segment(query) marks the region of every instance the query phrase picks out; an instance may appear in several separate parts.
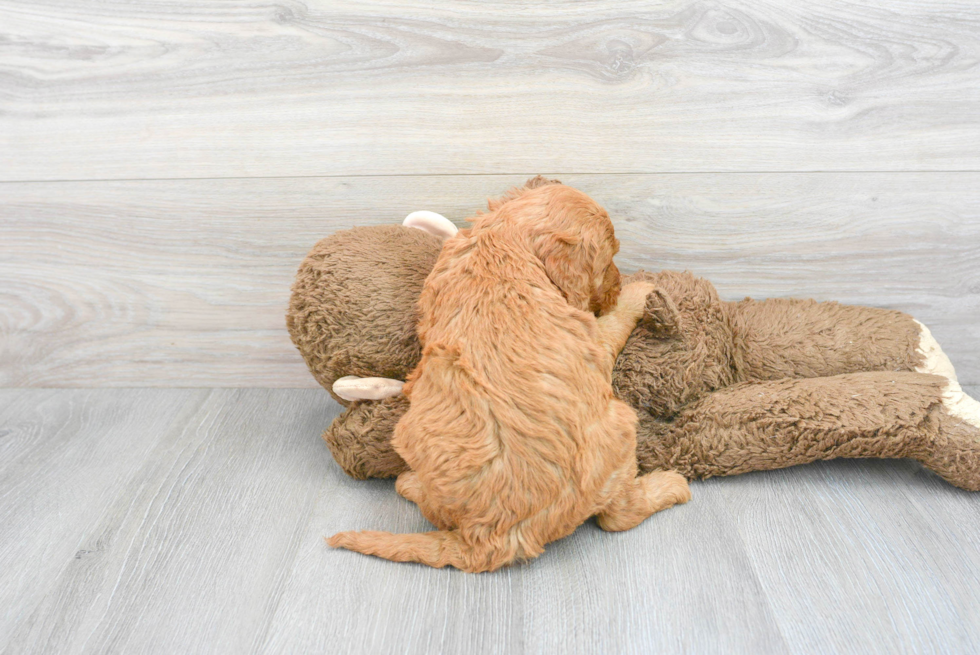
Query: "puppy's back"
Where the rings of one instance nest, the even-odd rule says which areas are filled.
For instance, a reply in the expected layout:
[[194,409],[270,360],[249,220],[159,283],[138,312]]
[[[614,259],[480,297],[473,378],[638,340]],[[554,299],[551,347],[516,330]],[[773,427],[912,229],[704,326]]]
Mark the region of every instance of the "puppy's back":
[[395,431],[395,446],[412,469],[429,482],[432,500],[444,508],[447,520],[466,513],[468,524],[494,526],[495,530],[506,531],[535,512],[562,503],[589,427],[601,421],[613,394],[601,371],[602,355],[597,346],[594,316],[570,306],[533,259],[504,240],[463,235],[447,241],[439,261],[426,283],[421,304],[426,308],[419,331],[424,345],[423,360],[406,387],[412,404]]

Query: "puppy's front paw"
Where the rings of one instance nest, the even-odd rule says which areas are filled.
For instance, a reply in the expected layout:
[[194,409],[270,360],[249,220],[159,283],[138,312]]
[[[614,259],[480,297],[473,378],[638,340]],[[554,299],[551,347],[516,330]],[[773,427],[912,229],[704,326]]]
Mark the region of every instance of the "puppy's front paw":
[[652,282],[641,280],[628,283],[622,287],[617,303],[617,310],[631,313],[641,317],[647,302],[647,298],[655,291],[656,287]]

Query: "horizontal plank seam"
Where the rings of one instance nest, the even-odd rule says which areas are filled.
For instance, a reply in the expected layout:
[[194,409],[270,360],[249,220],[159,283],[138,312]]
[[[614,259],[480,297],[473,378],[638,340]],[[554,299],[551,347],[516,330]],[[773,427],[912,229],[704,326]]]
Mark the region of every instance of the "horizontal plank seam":
[[[151,390],[160,391],[171,390],[188,391],[199,390],[203,391],[226,390],[257,390],[276,391],[291,390],[298,391],[323,390],[326,394],[326,390],[319,386],[254,386],[250,387],[219,385],[185,386],[170,385],[166,386],[155,386],[139,385],[125,386],[103,385],[89,385],[73,384],[75,385],[53,386],[0,386],[0,392],[29,391],[71,391],[94,390],[130,391]],[[965,390],[970,385],[962,384]]]
[[546,170],[533,172],[471,173],[396,173],[336,174],[314,175],[193,177],[125,178],[88,178],[46,180],[42,179],[0,180],[0,185],[9,184],[42,184],[175,181],[305,179],[372,178],[411,177],[496,177],[531,176],[539,174],[575,176],[704,175],[751,175],[774,174],[799,175],[818,174],[953,174],[957,173],[972,174],[980,173],[979,169],[950,169],[948,170],[771,170],[731,171],[721,170],[699,171],[643,171],[611,172],[566,172]]

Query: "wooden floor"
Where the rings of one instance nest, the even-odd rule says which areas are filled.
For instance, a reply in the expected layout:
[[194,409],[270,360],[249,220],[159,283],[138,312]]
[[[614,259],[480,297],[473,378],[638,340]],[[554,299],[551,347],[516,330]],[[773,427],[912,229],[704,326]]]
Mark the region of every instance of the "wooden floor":
[[458,0],[0,0],[0,649],[3,653],[486,652],[968,653],[980,651],[980,497],[950,487],[910,462],[844,461],[696,483],[692,502],[615,536],[587,524],[532,563],[481,577],[393,564],[325,548],[321,537],[342,529],[422,530],[426,522],[383,481],[355,482],[342,474],[318,436],[339,409],[314,382],[288,339],[283,318],[295,267],[318,238],[354,225],[395,223],[417,208],[439,211],[460,224],[506,188],[540,172],[582,188],[609,209],[622,244],[621,269],[689,269],[712,280],[726,299],[798,296],[901,309],[928,324],[968,386],[980,381],[980,4],[949,0],[584,0],[547,2]]
[[6,653],[253,653],[353,652],[376,653],[609,653],[697,652],[782,653],[975,652],[980,637],[980,507],[975,494],[957,490],[910,461],[840,461],[695,483],[691,503],[656,515],[634,530],[609,535],[590,522],[530,563],[482,576],[383,561],[326,547],[321,537],[342,529],[363,528],[420,531],[428,526],[415,506],[395,495],[391,481],[358,482],[345,477],[317,436],[339,408],[319,390],[102,390],[0,390],[0,648]]

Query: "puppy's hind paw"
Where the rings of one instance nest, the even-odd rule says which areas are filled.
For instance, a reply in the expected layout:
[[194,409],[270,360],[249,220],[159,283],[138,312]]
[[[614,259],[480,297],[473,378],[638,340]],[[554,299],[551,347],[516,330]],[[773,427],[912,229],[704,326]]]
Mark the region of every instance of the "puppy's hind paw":
[[686,478],[675,471],[656,471],[640,478],[643,482],[648,498],[654,507],[665,509],[674,505],[687,503],[691,498],[691,492]]

